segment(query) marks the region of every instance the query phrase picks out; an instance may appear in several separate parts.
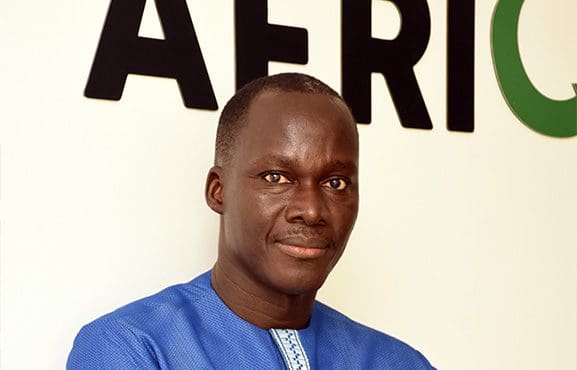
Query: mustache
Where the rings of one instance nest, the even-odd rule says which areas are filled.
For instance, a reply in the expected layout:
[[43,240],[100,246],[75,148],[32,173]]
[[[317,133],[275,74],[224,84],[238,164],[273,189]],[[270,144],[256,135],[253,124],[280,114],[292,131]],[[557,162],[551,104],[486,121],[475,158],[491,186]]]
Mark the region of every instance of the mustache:
[[321,230],[314,228],[308,227],[305,225],[294,225],[278,233],[271,235],[274,241],[279,241],[291,244],[295,243],[300,245],[302,243],[313,246],[322,247],[320,246],[329,247],[334,247],[334,241]]
[[290,227],[287,231],[287,235],[290,236],[301,236],[307,238],[319,238],[326,239],[328,238],[324,237],[323,232],[320,230],[302,225],[297,225],[299,226],[294,226]]

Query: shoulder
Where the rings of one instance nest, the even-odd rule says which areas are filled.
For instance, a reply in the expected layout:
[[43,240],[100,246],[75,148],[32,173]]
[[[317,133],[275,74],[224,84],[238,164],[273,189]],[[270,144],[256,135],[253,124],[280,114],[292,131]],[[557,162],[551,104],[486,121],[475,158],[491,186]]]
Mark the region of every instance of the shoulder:
[[97,319],[88,325],[88,327],[123,326],[129,328],[134,331],[144,331],[149,332],[153,331],[157,328],[164,328],[166,324],[172,321],[178,316],[181,311],[193,309],[197,305],[211,292],[210,283],[210,276],[208,272],[187,283],[171,286],[151,296],[137,300],[122,307]]
[[319,318],[319,324],[323,326],[321,331],[329,334],[338,345],[346,348],[346,355],[352,359],[350,363],[364,364],[363,368],[372,368],[428,370],[434,369],[425,357],[418,351],[406,343],[394,337],[359,323],[326,305],[316,301],[315,308],[315,313]]
[[155,338],[162,337],[168,327],[178,325],[182,318],[197,306],[202,305],[203,300],[210,292],[209,274],[205,273],[188,283],[171,286],[151,296],[135,301],[101,317],[84,326],[76,336],[67,364],[68,369],[116,368],[121,369],[154,368],[158,361],[156,357],[157,351]]

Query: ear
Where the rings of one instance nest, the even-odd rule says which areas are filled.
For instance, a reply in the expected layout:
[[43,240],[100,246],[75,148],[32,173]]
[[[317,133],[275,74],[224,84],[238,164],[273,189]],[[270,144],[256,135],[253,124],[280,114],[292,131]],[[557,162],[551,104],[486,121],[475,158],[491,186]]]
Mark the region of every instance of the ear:
[[217,213],[222,214],[223,210],[223,171],[221,167],[217,166],[213,166],[209,171],[207,177],[205,189],[205,198],[206,202],[211,209]]

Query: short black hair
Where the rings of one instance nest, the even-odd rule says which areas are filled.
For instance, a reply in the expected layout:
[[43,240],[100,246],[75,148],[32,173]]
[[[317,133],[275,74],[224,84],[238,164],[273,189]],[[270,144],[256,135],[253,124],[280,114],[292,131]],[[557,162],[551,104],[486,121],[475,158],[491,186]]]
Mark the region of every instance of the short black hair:
[[311,76],[300,73],[283,73],[274,75],[262,77],[254,80],[245,85],[240,89],[236,93],[226,104],[221,113],[218,124],[215,149],[215,164],[221,166],[229,162],[232,157],[233,148],[240,129],[244,126],[246,114],[251,103],[256,96],[262,92],[267,91],[295,92],[326,95],[333,97],[341,101],[348,107],[346,103],[339,94],[325,83]]

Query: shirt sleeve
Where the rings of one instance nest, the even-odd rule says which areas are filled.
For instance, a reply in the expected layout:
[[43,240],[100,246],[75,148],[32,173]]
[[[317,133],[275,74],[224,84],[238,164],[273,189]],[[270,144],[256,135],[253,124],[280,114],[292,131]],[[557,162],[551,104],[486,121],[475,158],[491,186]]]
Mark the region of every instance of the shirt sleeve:
[[432,366],[425,356],[421,353],[417,351],[419,355],[422,359],[426,367],[426,369],[431,370],[437,370],[436,368]]
[[117,322],[109,322],[102,320],[97,320],[81,329],[75,340],[67,362],[66,370],[93,370],[99,369],[113,370],[160,369],[153,352],[148,347],[142,339],[137,337],[130,329]]

